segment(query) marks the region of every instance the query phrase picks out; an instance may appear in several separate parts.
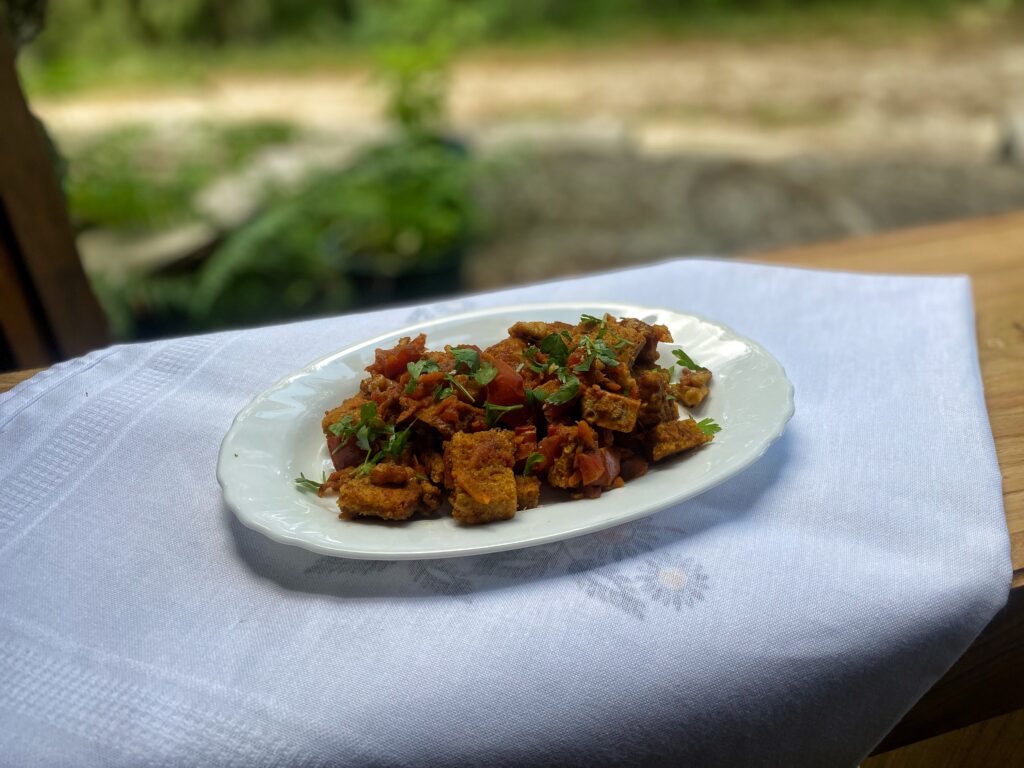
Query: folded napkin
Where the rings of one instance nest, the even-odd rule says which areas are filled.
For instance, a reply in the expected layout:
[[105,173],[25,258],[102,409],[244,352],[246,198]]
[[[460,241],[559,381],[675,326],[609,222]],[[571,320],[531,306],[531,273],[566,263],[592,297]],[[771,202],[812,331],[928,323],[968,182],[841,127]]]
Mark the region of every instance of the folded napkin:
[[[183,766],[828,765],[855,765],[959,656],[1006,600],[1011,570],[998,469],[978,371],[969,280],[965,278],[867,276],[682,259],[654,266],[415,307],[101,350],[43,372],[0,398],[0,763],[7,765]],[[392,328],[467,309],[526,302],[582,299],[620,301],[706,315],[762,343],[781,360],[796,387],[796,413],[785,435],[750,469],[704,495],[638,522],[553,545],[472,558],[394,563],[334,559],[273,542],[239,524],[223,503],[214,472],[221,440],[237,411],[264,388],[313,359]]]

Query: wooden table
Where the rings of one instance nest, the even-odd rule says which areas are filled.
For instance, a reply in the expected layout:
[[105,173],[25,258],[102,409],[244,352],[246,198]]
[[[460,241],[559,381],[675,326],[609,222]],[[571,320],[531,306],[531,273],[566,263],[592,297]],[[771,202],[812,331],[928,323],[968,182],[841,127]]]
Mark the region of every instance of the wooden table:
[[[1009,602],[960,660],[918,703],[879,746],[878,753],[1024,708],[1024,569],[1024,213],[1020,213],[916,229],[884,235],[751,255],[749,260],[765,263],[868,272],[926,274],[968,273],[972,277],[977,319],[978,347],[988,409],[1003,477],[1005,509],[1012,548],[1014,575]],[[38,371],[0,374],[1,392]]]

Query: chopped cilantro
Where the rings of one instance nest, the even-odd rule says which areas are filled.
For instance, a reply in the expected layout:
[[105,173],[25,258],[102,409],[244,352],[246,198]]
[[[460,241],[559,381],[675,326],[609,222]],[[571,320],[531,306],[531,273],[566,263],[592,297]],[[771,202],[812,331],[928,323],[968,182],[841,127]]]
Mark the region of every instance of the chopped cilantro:
[[614,352],[603,338],[599,337],[593,339],[587,336],[581,336],[580,346],[584,351],[585,355],[583,360],[572,368],[576,373],[590,371],[594,361],[599,360],[607,367],[617,367],[619,362]]
[[352,414],[346,414],[343,418],[329,426],[328,429],[335,437],[339,438],[344,442],[353,436],[358,426],[353,418]]
[[544,373],[547,369],[547,365],[537,361],[536,356],[540,350],[536,347],[531,345],[525,348],[522,353],[526,366],[530,368],[533,372],[540,373]]
[[489,402],[485,402],[484,406],[485,412],[485,423],[488,428],[495,426],[500,420],[504,414],[510,411],[521,409],[524,405],[520,404],[506,406],[493,404]]
[[681,349],[676,349],[671,352],[676,358],[679,365],[694,371],[698,371],[702,369],[700,366]]
[[579,379],[575,376],[568,373],[563,367],[558,373],[559,378],[562,382],[562,386],[555,392],[546,398],[546,402],[551,405],[560,405],[569,402],[578,395],[580,387]]
[[384,451],[381,450],[372,455],[368,454],[364,461],[356,470],[354,474],[359,477],[364,476],[370,472],[384,457]]
[[419,378],[423,373],[439,371],[438,363],[428,358],[424,358],[418,361],[407,364],[407,370],[410,375],[410,379],[405,389],[405,394],[409,395],[413,393],[417,385]]
[[411,423],[408,427],[400,432],[396,432],[391,435],[383,450],[394,460],[398,460],[405,450],[408,440],[408,436],[412,426]]
[[381,449],[372,454],[368,453],[364,461],[355,472],[355,476],[364,476],[385,458],[389,458],[393,461],[398,461],[405,450],[412,424],[400,432],[395,431],[393,425],[387,425],[390,431],[387,441]]
[[534,466],[545,459],[544,454],[535,452],[530,454],[526,459],[523,474],[528,477],[532,472]]
[[466,372],[471,374],[476,372],[481,365],[480,354],[477,350],[470,348],[450,348],[450,352],[456,361],[456,370],[461,365],[466,366]]
[[527,388],[525,394],[528,404],[533,405],[539,405],[548,399],[549,393],[542,389],[536,388],[533,389]]
[[721,426],[710,418],[705,418],[697,423],[698,428],[706,435],[713,435],[721,431]]
[[351,414],[347,414],[341,419],[328,427],[329,432],[341,441],[335,448],[334,453],[351,438],[355,437],[357,445],[363,450],[369,451],[372,442],[388,433],[389,427],[378,415],[376,404],[372,401],[363,404],[360,408],[358,422]]
[[548,355],[551,360],[560,366],[564,366],[568,358],[569,351],[564,339],[560,334],[554,333],[544,338],[539,345],[541,351]]
[[482,386],[487,386],[496,376],[498,372],[497,368],[492,364],[484,361],[473,375],[473,378]]
[[473,403],[475,398],[473,396],[465,387],[462,383],[457,380],[451,373],[447,373],[445,377],[455,389],[459,390],[466,398],[469,403]]
[[[323,483],[306,478],[304,474],[300,472],[300,476],[294,480],[295,483],[299,490],[306,492],[318,493]],[[323,473],[323,482],[326,482],[326,475]]]

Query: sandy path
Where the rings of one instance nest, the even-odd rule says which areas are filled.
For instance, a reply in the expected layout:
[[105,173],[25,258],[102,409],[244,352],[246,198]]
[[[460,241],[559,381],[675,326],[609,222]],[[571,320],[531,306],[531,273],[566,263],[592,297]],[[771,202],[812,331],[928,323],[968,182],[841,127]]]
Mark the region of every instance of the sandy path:
[[[732,45],[646,46],[554,54],[483,55],[461,62],[455,72],[450,106],[454,126],[485,141],[491,138],[556,139],[568,130],[567,138],[607,142],[628,142],[643,152],[701,149],[773,156],[806,150],[951,152],[974,154],[991,152],[1004,116],[1024,106],[1024,46],[1006,42],[957,46],[932,42],[866,49],[836,44],[794,45],[748,48]],[[359,136],[381,129],[381,98],[366,73],[352,70],[291,76],[219,76],[198,87],[114,93],[90,93],[34,100],[35,110],[58,135],[97,131],[134,121],[170,126],[184,120],[239,121],[283,118],[318,131]]]

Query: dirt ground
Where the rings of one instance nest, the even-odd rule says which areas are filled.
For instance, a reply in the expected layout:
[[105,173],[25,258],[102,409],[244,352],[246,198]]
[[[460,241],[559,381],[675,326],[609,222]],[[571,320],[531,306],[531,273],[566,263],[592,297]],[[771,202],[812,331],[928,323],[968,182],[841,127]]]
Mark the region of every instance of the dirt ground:
[[[747,149],[773,156],[808,147],[832,151],[873,151],[881,147],[889,149],[986,151],[1003,117],[1024,106],[1024,45],[1005,40],[932,40],[873,47],[860,42],[742,46],[735,44],[655,44],[570,51],[478,55],[455,67],[450,104],[454,127],[485,139],[506,134],[513,125],[577,126],[582,135],[621,133],[645,150],[693,148]],[[99,130],[128,122],[168,124],[184,120],[287,119],[330,134],[361,133],[380,128],[380,97],[367,72],[351,70],[287,76],[213,76],[202,86],[84,94],[34,100],[36,110],[58,133]]]

